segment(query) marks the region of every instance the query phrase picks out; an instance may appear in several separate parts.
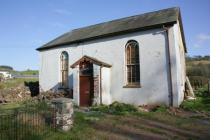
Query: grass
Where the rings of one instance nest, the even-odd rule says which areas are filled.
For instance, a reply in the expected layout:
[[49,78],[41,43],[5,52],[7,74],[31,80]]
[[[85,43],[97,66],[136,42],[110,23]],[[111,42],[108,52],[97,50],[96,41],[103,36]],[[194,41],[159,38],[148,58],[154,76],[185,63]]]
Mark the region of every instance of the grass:
[[210,115],[210,93],[208,93],[207,88],[208,87],[206,87],[198,89],[195,93],[196,99],[194,100],[186,100],[182,103],[181,107],[186,110],[192,111],[196,112],[195,111],[203,112],[209,115]]
[[30,79],[26,78],[28,79],[22,78],[18,78],[16,79],[11,79],[1,82],[0,83],[0,89],[6,89],[19,86],[20,84],[24,84],[24,82],[35,82],[39,80],[35,78]]
[[[60,130],[54,131],[46,126],[44,129],[44,133],[33,132],[32,130],[36,130],[37,126],[33,128],[33,126],[29,126],[30,129],[24,130],[20,130],[27,132],[27,135],[22,136],[22,139],[43,140],[91,140],[122,139],[137,139],[140,137],[147,139],[152,139],[154,135],[158,140],[158,138],[179,139],[198,139],[204,136],[209,138],[209,132],[210,126],[198,123],[196,118],[185,118],[174,115],[169,114],[166,106],[161,106],[155,109],[151,112],[139,112],[136,107],[126,104],[118,103],[116,102],[109,106],[104,106],[106,105],[91,108],[92,111],[88,112],[81,112],[75,111],[74,116],[74,125],[72,129],[66,132]],[[12,109],[23,108],[27,110],[46,110],[49,106],[49,104],[45,102],[34,102],[28,101],[21,104],[9,104],[0,109]]]
[[[115,102],[108,106],[104,105],[91,107],[89,112],[85,112],[75,111],[74,116],[74,121],[73,128],[67,132],[59,130],[54,131],[48,127],[42,126],[31,126],[30,123],[25,124],[21,122],[17,122],[24,126],[30,125],[24,129],[27,130],[20,130],[27,133],[23,135],[20,135],[21,139],[42,140],[95,140],[118,139],[137,139],[140,137],[143,139],[187,139],[210,139],[210,128],[209,124],[205,124],[203,118],[194,118],[186,116],[182,116],[171,114],[168,107],[164,106],[160,106],[154,109],[150,112],[142,112],[138,111],[137,107],[127,104]],[[191,101],[186,101],[182,104],[182,108],[186,110],[193,111],[198,111],[209,112],[210,107],[209,106],[209,94],[207,94],[206,90],[207,89],[203,88],[196,92],[197,100]],[[0,106],[0,112],[6,112],[6,110],[29,110],[42,111],[47,112],[49,107],[49,103],[45,102],[36,102],[31,100],[20,103],[3,105]],[[11,137],[5,137],[10,136],[13,134],[8,135],[8,131],[1,131],[0,133],[4,133],[5,139],[11,139]],[[36,131],[37,127],[44,129],[41,133]],[[33,119],[28,114],[28,120]],[[5,125],[9,125],[7,121],[4,121]]]
[[38,75],[39,73],[39,71],[37,70],[30,70],[20,71],[16,71],[14,70],[10,72],[15,75]]
[[19,73],[22,75],[38,75],[39,71],[38,73],[38,70],[28,70],[24,71],[20,71]]
[[137,108],[129,104],[119,103],[120,102],[116,102],[112,103],[112,104],[108,106],[104,105],[96,106],[91,108],[92,111],[98,111],[100,112],[112,114],[119,115],[127,114],[132,112],[136,112],[137,110]]
[[1,111],[6,110],[13,110],[21,107],[21,104],[17,103],[12,103],[8,104],[4,104],[0,105],[0,109]]

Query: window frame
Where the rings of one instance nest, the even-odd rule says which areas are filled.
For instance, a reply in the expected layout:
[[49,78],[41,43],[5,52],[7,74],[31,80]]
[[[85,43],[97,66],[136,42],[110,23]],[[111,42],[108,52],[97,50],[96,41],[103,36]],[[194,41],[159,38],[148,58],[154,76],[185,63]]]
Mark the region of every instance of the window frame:
[[[69,87],[69,55],[67,51],[62,51],[60,55],[60,61],[59,59],[60,63],[60,72],[59,70],[60,76],[60,85],[59,83],[60,87],[58,88],[63,89],[68,89]],[[68,55],[66,57],[68,58],[64,59],[63,60],[64,55]],[[67,77],[64,77],[65,76]]]
[[[124,63],[125,65],[124,66],[125,66],[125,86],[123,86],[124,88],[141,88],[141,83],[140,80],[141,78],[140,78],[141,76],[140,76],[140,51],[139,51],[139,43],[136,40],[130,40],[126,43],[126,45],[125,45],[125,51],[124,51],[125,53],[124,54],[125,54],[125,63]],[[129,77],[128,77],[128,67],[130,66],[131,68],[130,68],[132,70],[132,68],[135,68],[135,72],[134,72],[135,73],[135,77],[134,78],[135,78],[135,81],[134,82],[132,82],[132,71],[131,71],[131,76],[130,77],[131,78],[131,82],[128,81],[128,79]],[[134,49],[134,52],[133,55],[137,55],[137,56],[132,57],[132,53],[131,51],[132,49],[130,45],[131,43],[135,43],[135,45],[133,49]],[[128,60],[128,47],[130,48],[130,51],[129,51],[130,53],[129,54],[130,55],[130,60]],[[133,58],[135,62],[136,61],[135,63],[133,63],[131,62],[132,61],[131,58]],[[137,67],[139,73],[137,74],[137,72],[136,72],[136,67]],[[128,64],[128,61],[130,61],[130,63]],[[139,79],[136,76],[139,76]],[[136,51],[137,51],[137,54],[136,54]],[[136,49],[135,47],[137,47]],[[136,80],[137,82],[135,82]],[[135,57],[138,57],[138,58]],[[139,59],[137,60],[137,59]],[[136,63],[136,62],[138,62]]]

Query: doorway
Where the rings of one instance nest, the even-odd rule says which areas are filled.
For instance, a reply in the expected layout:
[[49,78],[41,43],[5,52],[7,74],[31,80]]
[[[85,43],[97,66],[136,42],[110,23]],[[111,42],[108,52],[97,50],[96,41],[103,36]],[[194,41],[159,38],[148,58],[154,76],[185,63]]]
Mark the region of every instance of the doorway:
[[93,94],[93,64],[87,61],[82,61],[84,62],[81,62],[79,66],[81,67],[79,67],[80,69],[80,74],[79,72],[80,76],[80,106],[91,106],[92,102]]

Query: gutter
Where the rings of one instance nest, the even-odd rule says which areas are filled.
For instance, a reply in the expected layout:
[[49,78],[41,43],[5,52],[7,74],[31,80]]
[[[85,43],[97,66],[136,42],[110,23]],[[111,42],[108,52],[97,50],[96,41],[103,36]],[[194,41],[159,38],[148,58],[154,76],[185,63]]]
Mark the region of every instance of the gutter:
[[169,95],[170,101],[169,105],[172,106],[173,106],[173,87],[172,82],[173,84],[172,77],[171,62],[171,57],[170,59],[171,54],[170,50],[169,35],[169,27],[167,27],[164,25],[163,24],[163,28],[166,33],[166,39],[168,43],[168,49],[167,47],[168,54],[168,58],[169,64],[168,62],[169,66],[169,83],[170,89],[169,93],[170,91]]

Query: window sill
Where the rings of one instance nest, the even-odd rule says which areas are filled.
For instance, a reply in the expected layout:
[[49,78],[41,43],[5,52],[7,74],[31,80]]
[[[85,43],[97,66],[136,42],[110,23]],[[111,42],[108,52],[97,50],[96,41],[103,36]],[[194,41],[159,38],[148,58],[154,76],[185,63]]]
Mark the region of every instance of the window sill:
[[141,88],[141,85],[126,85],[124,86],[122,87],[124,88]]

